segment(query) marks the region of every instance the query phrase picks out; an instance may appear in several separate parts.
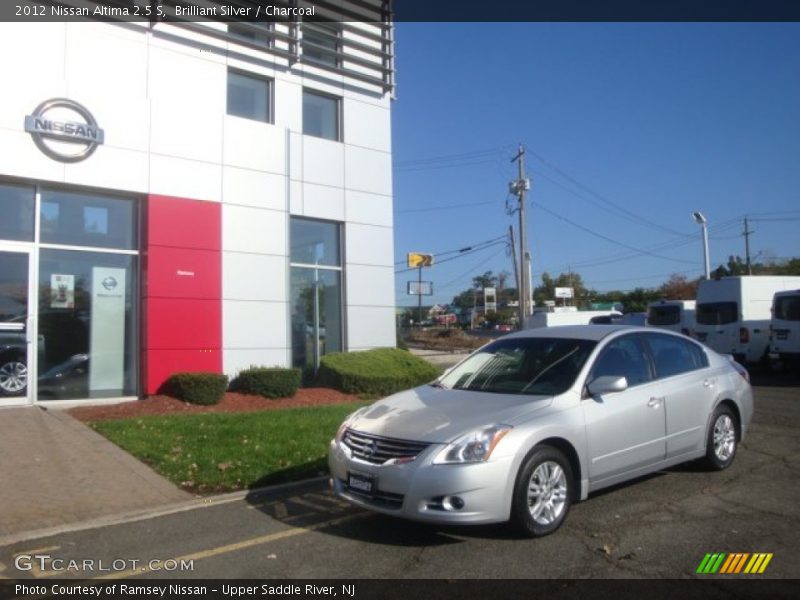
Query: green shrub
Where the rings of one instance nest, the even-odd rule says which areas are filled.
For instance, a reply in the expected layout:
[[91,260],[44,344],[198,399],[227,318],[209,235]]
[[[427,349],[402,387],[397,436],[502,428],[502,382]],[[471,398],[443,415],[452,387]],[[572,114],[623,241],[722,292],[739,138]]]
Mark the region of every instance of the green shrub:
[[204,405],[218,404],[226,390],[228,385],[228,377],[223,374],[204,372],[184,372],[173,374],[167,381],[166,387],[169,393],[179,399],[193,404]]
[[435,379],[439,374],[439,370],[431,364],[409,352],[394,348],[381,348],[362,352],[328,354],[321,358],[318,379],[320,384],[349,393],[381,396],[390,394],[417,386]]
[[282,368],[252,367],[240,372],[231,384],[231,389],[243,393],[259,395],[270,398],[293,397],[300,385],[302,373],[301,369],[295,368]]

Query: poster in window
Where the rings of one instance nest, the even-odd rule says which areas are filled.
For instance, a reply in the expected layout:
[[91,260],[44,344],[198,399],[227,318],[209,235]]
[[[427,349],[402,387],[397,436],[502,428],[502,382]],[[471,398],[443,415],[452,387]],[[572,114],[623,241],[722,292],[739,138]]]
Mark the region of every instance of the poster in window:
[[74,275],[70,274],[51,274],[51,308],[57,308],[70,309],[74,308],[75,291],[74,290]]

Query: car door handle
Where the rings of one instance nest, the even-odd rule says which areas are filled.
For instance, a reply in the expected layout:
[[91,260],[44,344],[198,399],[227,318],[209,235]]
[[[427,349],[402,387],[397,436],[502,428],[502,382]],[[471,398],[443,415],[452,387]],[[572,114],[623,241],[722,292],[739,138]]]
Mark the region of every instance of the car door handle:
[[703,386],[709,388],[713,387],[715,382],[714,381],[713,379],[705,379],[703,382]]
[[664,399],[663,397],[657,398],[652,396],[648,402],[648,407],[652,407],[655,408],[659,407]]

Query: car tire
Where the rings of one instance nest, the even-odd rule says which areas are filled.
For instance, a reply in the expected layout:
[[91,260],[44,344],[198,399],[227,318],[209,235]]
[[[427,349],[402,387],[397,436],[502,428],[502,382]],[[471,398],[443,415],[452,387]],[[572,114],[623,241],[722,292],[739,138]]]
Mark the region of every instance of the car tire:
[[739,426],[737,417],[731,408],[724,404],[717,407],[712,417],[707,436],[706,453],[704,464],[709,470],[718,471],[724,470],[732,464],[738,448],[739,434]]
[[547,535],[558,529],[565,519],[572,502],[574,481],[571,465],[562,452],[550,446],[541,446],[534,449],[525,459],[519,471],[515,485],[512,506],[512,522],[519,532],[529,537],[539,537]]
[[26,392],[27,386],[28,372],[25,363],[17,358],[0,360],[0,396],[24,396]]

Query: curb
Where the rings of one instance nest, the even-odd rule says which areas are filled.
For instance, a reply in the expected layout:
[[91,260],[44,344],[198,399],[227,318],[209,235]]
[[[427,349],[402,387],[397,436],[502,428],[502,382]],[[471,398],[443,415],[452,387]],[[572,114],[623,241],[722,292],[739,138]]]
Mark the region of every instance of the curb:
[[191,500],[148,509],[133,511],[46,528],[19,532],[0,537],[0,548],[20,542],[103,527],[136,522],[183,512],[225,504],[242,500],[280,493],[317,485],[328,481],[329,475],[309,479],[246,490],[235,491],[208,497],[197,497]]

